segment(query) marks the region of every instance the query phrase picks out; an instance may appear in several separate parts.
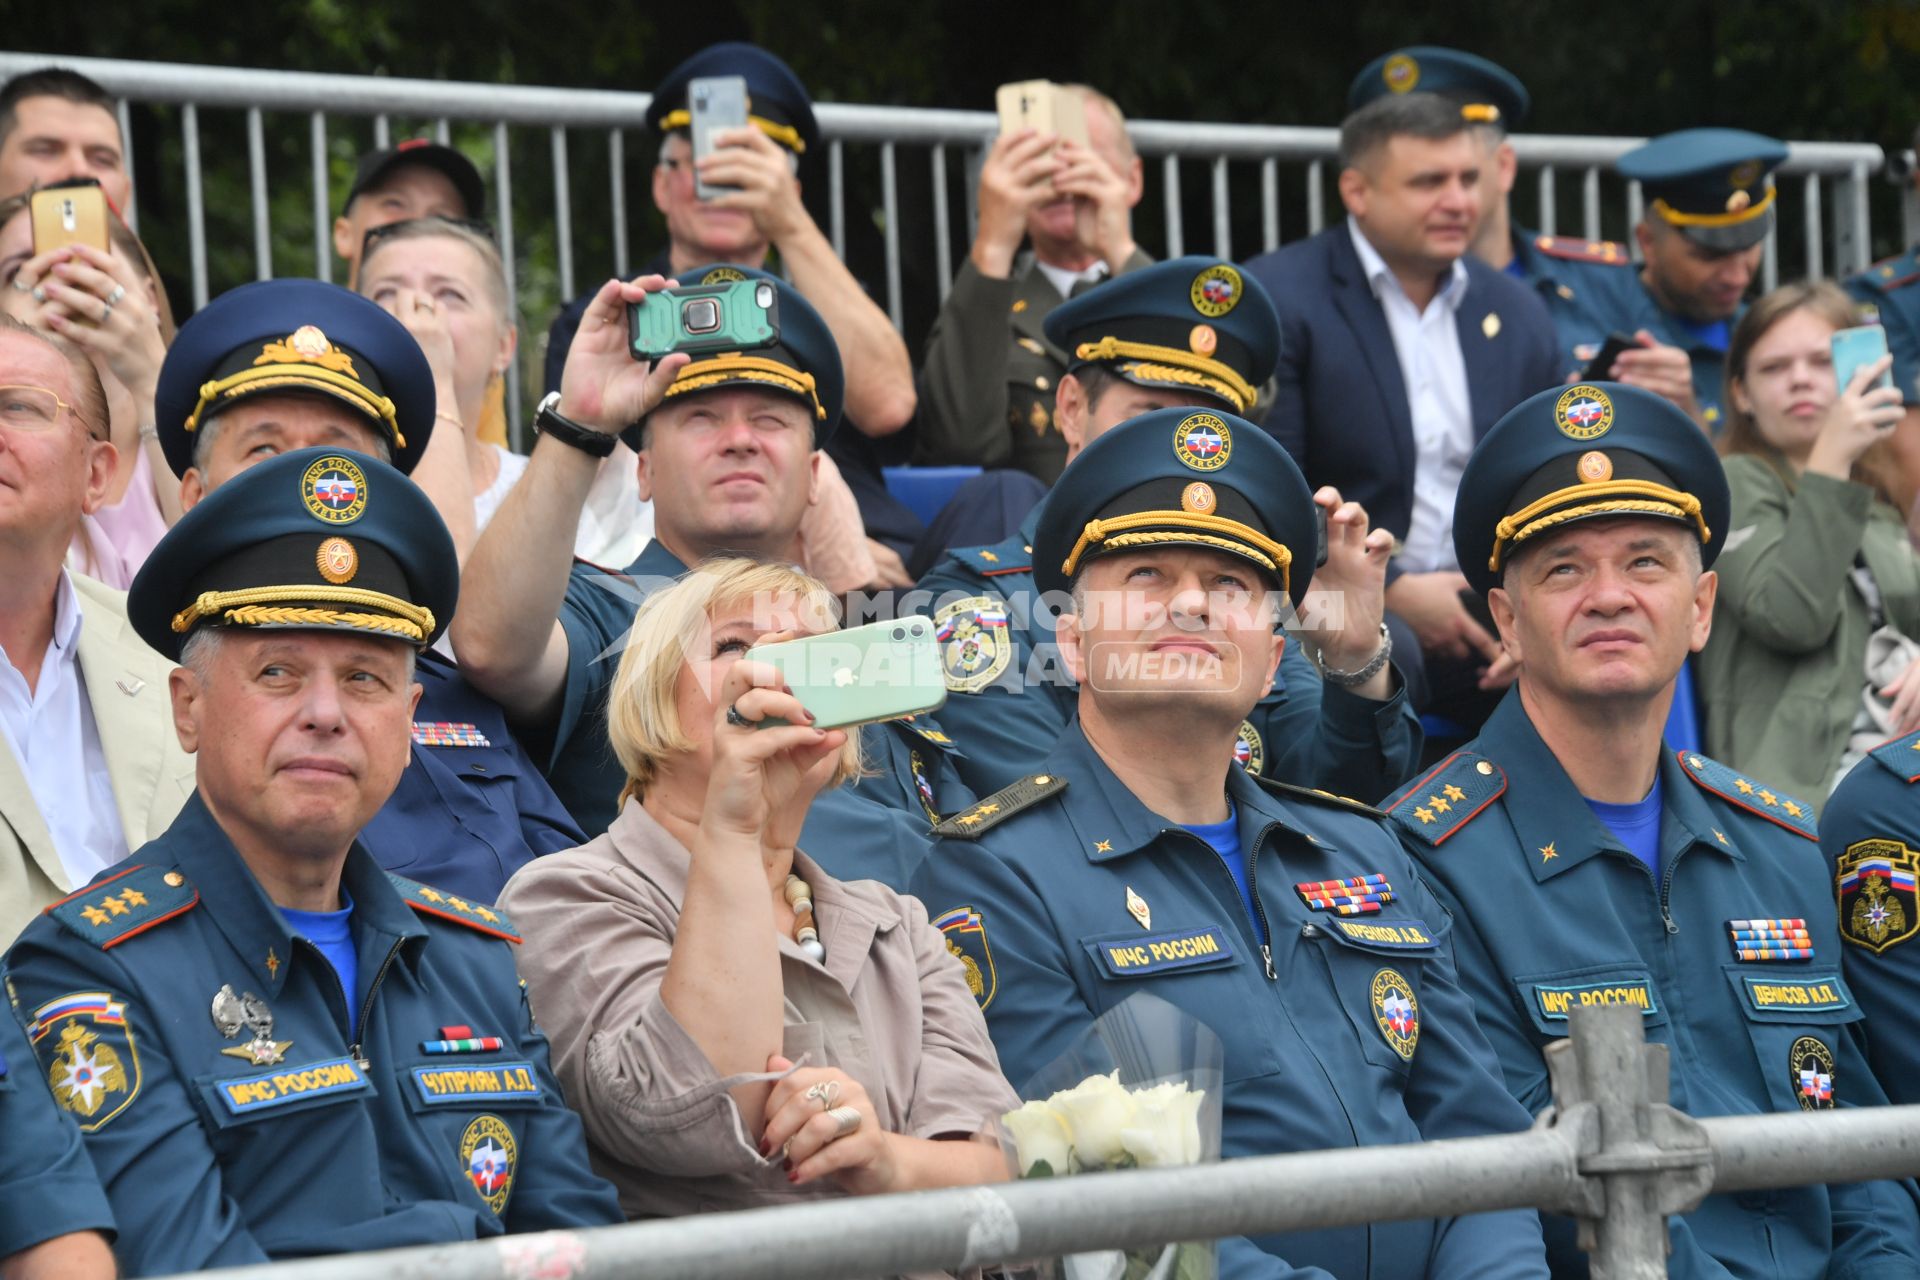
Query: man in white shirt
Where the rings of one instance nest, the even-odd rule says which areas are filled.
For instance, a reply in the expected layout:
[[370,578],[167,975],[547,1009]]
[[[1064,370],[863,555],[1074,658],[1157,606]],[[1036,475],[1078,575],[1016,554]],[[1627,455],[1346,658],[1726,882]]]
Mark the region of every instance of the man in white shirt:
[[0,316],[0,564],[0,746],[0,947],[10,942],[38,909],[84,884],[167,827],[192,789],[193,767],[174,735],[165,682],[170,666],[142,644],[126,623],[123,594],[64,570],[64,553],[83,516],[101,503],[114,464],[104,394],[87,356],[63,341]]
[[[1295,457],[1312,485],[1334,485],[1400,541],[1386,588],[1390,619],[1412,643],[1396,645],[1418,705],[1474,726],[1512,676],[1489,629],[1470,616],[1460,596],[1467,584],[1454,558],[1450,533],[1455,489],[1474,444],[1507,409],[1558,380],[1551,318],[1530,289],[1468,256],[1482,212],[1482,151],[1460,102],[1434,94],[1409,91],[1372,101],[1342,124],[1339,190],[1348,214],[1345,224],[1251,261],[1247,268],[1266,288],[1280,313],[1283,333],[1276,397],[1264,423]],[[1411,661],[1415,648],[1425,655],[1424,672]]]

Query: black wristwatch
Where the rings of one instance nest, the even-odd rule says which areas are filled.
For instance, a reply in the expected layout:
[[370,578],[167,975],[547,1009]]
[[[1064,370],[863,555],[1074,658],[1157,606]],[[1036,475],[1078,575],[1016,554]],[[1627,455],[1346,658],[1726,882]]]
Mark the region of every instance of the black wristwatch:
[[556,410],[562,394],[555,390],[541,400],[536,410],[535,425],[537,430],[596,458],[605,458],[611,454],[617,442],[617,436],[593,430],[563,416]]

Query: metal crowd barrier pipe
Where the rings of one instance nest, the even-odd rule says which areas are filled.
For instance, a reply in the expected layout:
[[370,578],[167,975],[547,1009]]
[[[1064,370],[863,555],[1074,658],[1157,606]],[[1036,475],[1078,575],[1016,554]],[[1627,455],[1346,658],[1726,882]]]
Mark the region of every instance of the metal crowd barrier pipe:
[[403,1280],[513,1280],[532,1275],[571,1280],[656,1276],[687,1280],[824,1280],[989,1266],[1075,1252],[1532,1207],[1583,1218],[1594,1280],[1634,1280],[1665,1275],[1666,1215],[1695,1208],[1703,1194],[1906,1176],[1920,1172],[1920,1105],[1693,1120],[1666,1106],[1666,1047],[1646,1045],[1638,1010],[1612,1007],[1573,1010],[1570,1040],[1549,1048],[1556,1104],[1528,1133],[1470,1139],[1240,1159],[1197,1167],[1091,1175],[709,1215],[370,1254],[349,1254],[222,1272],[234,1280],[339,1280],[371,1273]]

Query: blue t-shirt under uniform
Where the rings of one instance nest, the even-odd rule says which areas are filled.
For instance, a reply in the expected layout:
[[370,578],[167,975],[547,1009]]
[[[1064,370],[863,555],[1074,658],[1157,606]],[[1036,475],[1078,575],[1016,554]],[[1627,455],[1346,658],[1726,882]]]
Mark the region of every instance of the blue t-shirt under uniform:
[[293,933],[313,944],[331,964],[340,981],[350,1019],[357,1019],[357,954],[351,934],[350,918],[354,905],[343,887],[340,893],[346,906],[333,912],[312,912],[280,907],[280,913]]
[[1237,826],[1237,819],[1233,804],[1229,799],[1229,813],[1224,821],[1212,824],[1185,825],[1185,829],[1198,836],[1211,846],[1226,864],[1233,877],[1249,916],[1263,943],[1270,941],[1261,928],[1259,915],[1250,884],[1245,855]]
[[1628,851],[1649,867],[1657,878],[1660,873],[1659,843],[1663,805],[1662,785],[1657,772],[1652,788],[1642,800],[1628,804],[1612,804],[1587,799],[1586,803],[1597,817],[1622,843]]

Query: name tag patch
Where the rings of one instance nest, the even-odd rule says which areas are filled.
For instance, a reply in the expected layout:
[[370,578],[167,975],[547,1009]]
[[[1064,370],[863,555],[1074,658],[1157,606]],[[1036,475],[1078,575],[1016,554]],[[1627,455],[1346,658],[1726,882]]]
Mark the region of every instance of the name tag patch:
[[371,1092],[371,1086],[351,1057],[342,1057],[287,1070],[217,1081],[214,1090],[231,1114],[242,1115],[329,1095]]
[[1796,1012],[1838,1011],[1852,1008],[1852,1000],[1837,980],[1781,981],[1742,974],[1742,983],[1749,1006],[1757,1012],[1783,1011]]
[[1231,960],[1234,953],[1223,929],[1216,926],[1196,928],[1086,944],[1111,977],[1135,976],[1215,964]]
[[539,1098],[540,1089],[532,1063],[521,1061],[460,1068],[433,1066],[413,1067],[410,1073],[423,1102],[429,1105],[460,1105],[472,1102]]
[[1658,1012],[1657,1003],[1647,980],[1630,980],[1563,985],[1536,984],[1534,989],[1540,1015],[1547,1020],[1567,1021],[1571,1008],[1608,1005],[1622,1005],[1639,1009],[1648,1018]]
[[1326,923],[1351,940],[1362,944],[1401,950],[1431,950],[1437,945],[1422,921],[1409,919],[1390,924],[1331,919]]

